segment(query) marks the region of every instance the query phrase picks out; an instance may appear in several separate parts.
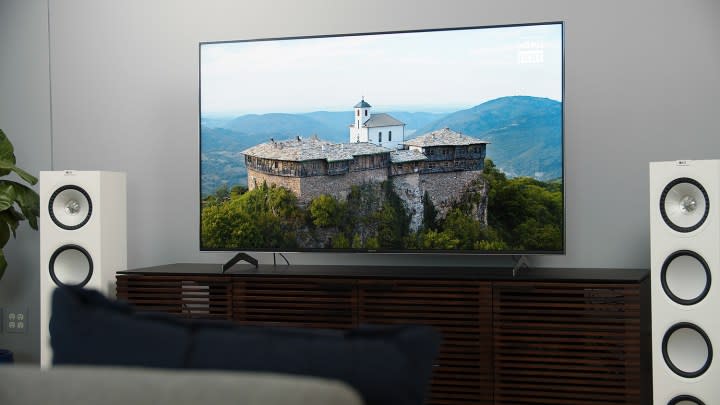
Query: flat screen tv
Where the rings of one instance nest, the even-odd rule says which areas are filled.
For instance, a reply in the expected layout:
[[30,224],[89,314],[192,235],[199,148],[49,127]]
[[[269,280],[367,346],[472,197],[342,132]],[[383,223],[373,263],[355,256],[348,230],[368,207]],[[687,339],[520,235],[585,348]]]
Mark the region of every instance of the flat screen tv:
[[200,248],[206,251],[440,253],[500,254],[561,254],[565,252],[563,121],[564,67],[562,22],[455,28],[206,42],[199,44]]

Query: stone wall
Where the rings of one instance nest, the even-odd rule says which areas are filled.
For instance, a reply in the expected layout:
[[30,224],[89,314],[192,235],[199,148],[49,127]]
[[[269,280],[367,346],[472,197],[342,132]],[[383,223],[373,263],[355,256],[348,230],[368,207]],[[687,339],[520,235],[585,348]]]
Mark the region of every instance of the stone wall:
[[301,178],[297,177],[283,176],[274,175],[258,171],[248,168],[247,172],[248,174],[248,189],[251,190],[263,184],[265,181],[269,186],[273,184],[287,188],[296,195],[300,195],[301,188],[300,182]]
[[397,194],[402,200],[411,217],[410,224],[410,229],[415,232],[421,227],[423,220],[423,208],[422,199],[423,193],[420,188],[420,175],[417,173],[410,173],[405,175],[400,175],[392,177],[392,181],[394,189]]
[[[482,175],[483,171],[455,171],[453,172],[429,173],[420,174],[412,173],[391,177],[395,191],[402,200],[411,216],[410,230],[417,230],[422,225],[423,215],[423,206],[422,201],[423,195],[427,191],[431,201],[437,210],[439,218],[444,218],[452,204],[458,201],[461,195],[472,187],[471,183]],[[248,169],[248,186],[251,190],[265,182],[269,185],[276,185],[284,187],[290,190],[297,196],[300,203],[306,205],[314,198],[323,194],[331,195],[339,200],[346,200],[352,185],[359,185],[365,183],[379,183],[388,179],[386,167],[338,175],[329,176],[291,177],[273,175]],[[475,187],[470,191],[483,193],[482,202],[475,211],[478,219],[486,223],[487,187]]]
[[345,200],[349,193],[352,185],[357,185],[368,182],[379,183],[388,179],[387,172],[387,168],[381,168],[352,172],[346,174],[329,176],[317,176],[301,177],[279,176],[248,169],[248,188],[251,190],[258,186],[262,185],[265,180],[269,186],[273,184],[287,188],[297,196],[300,203],[304,205],[309,203],[312,199],[320,195],[325,194],[332,196],[339,200]]
[[[457,201],[464,191],[470,187],[473,180],[480,178],[483,172],[481,171],[456,171],[452,172],[420,174],[420,189],[421,197],[427,191],[431,201],[437,210],[439,218],[444,218],[452,204]],[[481,218],[485,216],[484,212],[479,214]],[[486,194],[483,198],[483,201],[487,198]]]
[[319,176],[305,177],[300,179],[300,192],[296,192],[301,203],[306,204],[315,197],[324,194],[330,195],[339,200],[345,200],[349,193],[352,185],[358,185],[369,182],[374,183],[382,182],[388,179],[387,172],[388,168],[378,168],[374,169],[351,172],[346,174],[330,176]]

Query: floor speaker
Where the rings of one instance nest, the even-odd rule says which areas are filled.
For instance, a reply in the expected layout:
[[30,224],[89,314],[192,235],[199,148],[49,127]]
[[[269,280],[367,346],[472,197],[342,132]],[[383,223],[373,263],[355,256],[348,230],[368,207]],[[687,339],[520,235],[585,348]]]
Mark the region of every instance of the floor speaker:
[[716,352],[720,347],[720,295],[718,291],[720,268],[720,160],[650,162],[650,223],[652,326],[653,400],[654,405],[687,405],[720,404],[720,366]]
[[96,171],[42,171],[40,175],[40,290],[41,306],[40,310],[41,366],[48,367],[52,362],[52,353],[48,328],[51,315],[51,293],[57,286],[70,285],[96,289],[112,297],[115,293],[114,283],[116,271],[125,270],[127,261],[126,212],[126,177],[124,173]]

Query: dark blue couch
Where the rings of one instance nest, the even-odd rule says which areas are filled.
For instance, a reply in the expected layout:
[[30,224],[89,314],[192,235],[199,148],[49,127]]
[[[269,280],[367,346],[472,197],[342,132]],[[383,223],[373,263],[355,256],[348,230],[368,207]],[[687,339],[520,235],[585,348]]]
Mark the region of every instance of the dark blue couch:
[[440,338],[437,332],[427,326],[369,326],[346,331],[239,326],[231,322],[182,319],[165,314],[137,314],[128,304],[109,300],[96,291],[69,287],[57,289],[54,294],[50,330],[54,364],[130,366],[254,371],[313,376],[339,380],[347,383],[358,391],[367,405],[419,405],[424,403],[434,360],[438,353]]

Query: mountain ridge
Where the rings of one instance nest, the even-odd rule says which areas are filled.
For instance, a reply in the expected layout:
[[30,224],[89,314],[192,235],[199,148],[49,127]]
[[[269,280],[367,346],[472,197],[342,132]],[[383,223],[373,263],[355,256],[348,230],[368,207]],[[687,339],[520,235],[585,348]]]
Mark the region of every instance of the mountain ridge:
[[[511,177],[528,176],[544,181],[562,178],[562,103],[553,99],[527,96],[507,96],[491,100],[466,109],[450,113],[388,112],[406,123],[406,141],[422,134],[446,127],[466,135],[489,141],[487,157],[493,160],[498,168]],[[246,183],[246,173],[241,152],[251,146],[274,139],[280,140],[303,136],[317,135],[325,140],[338,143],[349,142],[348,128],[353,118],[352,111],[342,112],[318,111],[298,114],[279,113],[242,115],[224,123],[221,127],[211,128],[201,124],[201,157],[202,193],[207,196],[224,183],[230,186]]]

